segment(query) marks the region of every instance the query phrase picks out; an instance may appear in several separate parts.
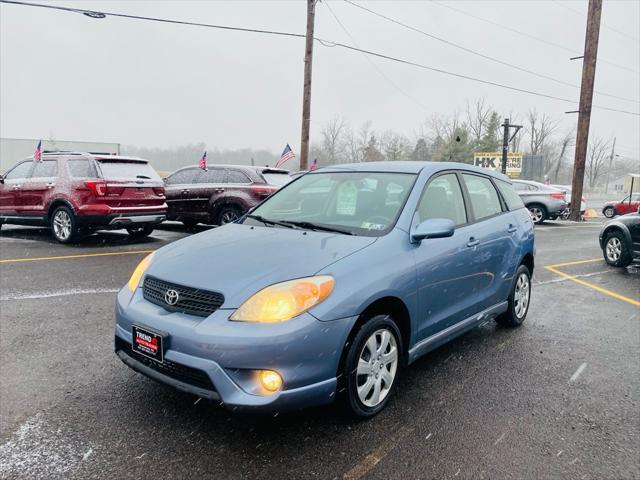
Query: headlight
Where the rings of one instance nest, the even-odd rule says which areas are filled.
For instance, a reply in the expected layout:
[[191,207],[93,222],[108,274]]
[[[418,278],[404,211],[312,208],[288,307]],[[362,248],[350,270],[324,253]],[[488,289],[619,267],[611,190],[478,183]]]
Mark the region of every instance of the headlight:
[[128,283],[128,287],[131,292],[135,292],[143,275],[149,266],[155,253],[151,253],[144,258],[138,265],[131,276]]
[[314,276],[275,284],[265,288],[248,299],[231,316],[229,320],[266,323],[272,323],[286,321],[310,309],[328,297],[334,288],[335,280],[330,276]]

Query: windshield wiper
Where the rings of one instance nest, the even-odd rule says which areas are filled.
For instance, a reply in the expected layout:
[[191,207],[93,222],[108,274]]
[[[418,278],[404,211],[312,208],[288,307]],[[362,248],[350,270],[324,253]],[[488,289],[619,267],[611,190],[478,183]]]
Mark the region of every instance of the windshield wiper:
[[298,227],[306,229],[322,231],[338,233],[348,235],[355,235],[355,233],[351,231],[315,224],[311,222],[303,221],[282,221],[282,223],[289,224]]
[[267,219],[263,217],[258,215],[249,214],[245,216],[248,218],[251,218],[263,223],[266,225],[275,225],[282,226],[288,228],[297,228],[293,225],[288,223]]

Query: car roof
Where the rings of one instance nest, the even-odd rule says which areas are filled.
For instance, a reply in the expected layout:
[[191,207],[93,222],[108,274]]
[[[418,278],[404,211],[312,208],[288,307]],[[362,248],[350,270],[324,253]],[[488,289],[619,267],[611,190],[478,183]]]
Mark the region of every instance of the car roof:
[[508,180],[508,177],[499,172],[462,163],[454,162],[409,161],[382,161],[378,162],[365,162],[330,166],[324,167],[309,173],[333,171],[351,171],[374,172],[405,173],[418,174],[424,171],[432,173],[443,170],[454,169],[480,173],[504,180]]
[[[256,172],[273,173],[278,173],[289,174],[289,171],[285,169],[263,166],[240,165],[232,164],[208,164],[206,168],[231,168],[244,170],[248,170]],[[173,173],[177,172],[177,171],[186,169],[201,168],[197,165],[189,165],[175,170]]]

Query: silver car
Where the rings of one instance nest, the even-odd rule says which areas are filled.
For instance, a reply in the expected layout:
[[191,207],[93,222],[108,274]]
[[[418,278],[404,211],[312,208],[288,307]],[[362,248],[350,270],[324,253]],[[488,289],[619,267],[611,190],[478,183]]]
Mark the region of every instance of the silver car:
[[529,211],[535,224],[540,224],[547,220],[553,220],[559,217],[568,206],[564,192],[545,184],[533,181],[516,180],[512,180],[513,186]]

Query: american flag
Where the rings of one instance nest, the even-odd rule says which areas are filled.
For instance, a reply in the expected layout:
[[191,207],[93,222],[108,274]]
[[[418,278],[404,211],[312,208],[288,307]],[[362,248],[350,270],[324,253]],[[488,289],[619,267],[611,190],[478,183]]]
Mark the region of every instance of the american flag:
[[283,151],[281,156],[277,163],[276,164],[276,168],[281,166],[286,162],[296,157],[288,143]]
[[318,163],[317,159],[314,159],[310,167],[310,171],[312,171],[318,168]]
[[40,140],[35,150],[33,155],[34,161],[41,161],[42,159],[42,141]]
[[199,168],[203,170],[206,170],[207,168],[207,162],[206,158],[207,156],[207,152],[205,151],[202,157],[199,162]]

